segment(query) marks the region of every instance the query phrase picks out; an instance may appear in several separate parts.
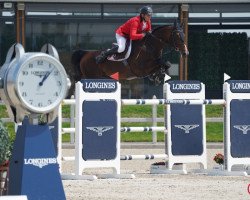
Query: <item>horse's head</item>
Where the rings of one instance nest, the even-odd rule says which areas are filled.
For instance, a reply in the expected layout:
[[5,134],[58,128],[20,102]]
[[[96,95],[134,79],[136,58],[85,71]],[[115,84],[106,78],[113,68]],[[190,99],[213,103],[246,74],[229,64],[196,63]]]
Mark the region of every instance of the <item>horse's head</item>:
[[[189,53],[186,45],[184,41],[184,34],[182,26],[176,21],[175,20],[174,26],[170,26],[168,25],[162,26],[155,28],[152,32],[152,34],[146,34],[145,40],[153,56],[157,57],[156,58],[153,62],[157,63],[158,68],[154,68],[154,72],[149,75],[150,80],[155,82],[155,84],[159,84],[163,81],[165,74],[168,74],[168,70],[171,66],[170,62],[165,62],[162,58],[162,49],[167,46],[170,46],[175,50],[180,52],[182,56],[187,56]],[[158,55],[157,53],[158,50]]]
[[189,52],[186,45],[184,41],[184,35],[185,37],[183,30],[183,25],[181,25],[176,21],[175,20],[171,35],[172,44],[176,51],[178,51],[182,54],[181,55],[186,56],[190,53]]
[[[184,35],[183,28],[176,20],[174,23],[174,26],[167,26],[169,25],[163,26],[157,27],[157,28],[153,30],[153,35],[155,38],[154,42],[159,44],[162,48],[167,45],[168,45],[172,46],[175,50],[180,52],[182,54],[180,55],[187,56],[189,53],[187,47],[184,41]],[[157,40],[158,37],[158,42]]]

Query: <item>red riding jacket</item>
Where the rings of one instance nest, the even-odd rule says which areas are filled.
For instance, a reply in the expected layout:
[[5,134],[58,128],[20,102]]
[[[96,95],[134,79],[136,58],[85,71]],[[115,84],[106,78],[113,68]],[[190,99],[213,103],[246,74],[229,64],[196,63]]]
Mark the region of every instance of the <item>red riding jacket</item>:
[[[137,16],[130,19],[122,25],[116,30],[116,33],[120,35],[125,37],[129,37],[132,40],[138,40],[143,38],[142,29],[143,25],[143,21],[142,21],[140,16]],[[144,32],[151,31],[151,21],[147,21],[149,22],[146,22],[146,28],[143,30]]]

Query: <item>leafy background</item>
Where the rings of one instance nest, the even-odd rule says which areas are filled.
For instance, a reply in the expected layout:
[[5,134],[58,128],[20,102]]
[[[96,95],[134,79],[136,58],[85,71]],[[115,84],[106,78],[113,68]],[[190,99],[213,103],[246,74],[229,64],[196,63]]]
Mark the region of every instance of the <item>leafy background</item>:
[[[212,94],[212,90],[213,91],[222,91],[223,78],[223,74],[226,73],[234,80],[248,80],[248,41],[246,33],[217,33],[195,32],[189,32],[189,50],[190,54],[188,58],[189,63],[188,66],[188,80],[199,80],[205,84],[208,93]],[[219,98],[218,96],[214,96],[212,95],[211,98]]]

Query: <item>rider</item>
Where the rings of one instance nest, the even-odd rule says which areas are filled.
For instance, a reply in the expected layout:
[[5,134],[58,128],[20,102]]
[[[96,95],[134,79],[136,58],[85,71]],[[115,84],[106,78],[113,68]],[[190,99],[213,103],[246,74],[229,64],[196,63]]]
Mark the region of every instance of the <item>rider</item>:
[[140,9],[140,15],[137,16],[130,19],[122,25],[116,30],[116,35],[117,45],[116,45],[110,49],[102,52],[101,54],[96,57],[96,63],[98,64],[104,61],[107,57],[116,53],[122,53],[125,49],[126,39],[128,38],[132,40],[141,40],[144,36],[145,38],[146,32],[151,32],[151,17],[153,13],[153,9],[149,6],[145,6]]

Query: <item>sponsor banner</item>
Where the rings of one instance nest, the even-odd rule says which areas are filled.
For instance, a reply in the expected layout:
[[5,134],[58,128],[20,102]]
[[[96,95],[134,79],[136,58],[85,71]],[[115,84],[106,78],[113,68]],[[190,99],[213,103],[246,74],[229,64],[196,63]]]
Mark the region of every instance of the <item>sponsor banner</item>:
[[201,82],[199,81],[171,81],[167,82],[170,84],[170,89],[172,93],[199,93],[201,90]]
[[250,105],[250,99],[232,99],[230,103],[230,152],[232,157],[235,158],[249,158],[250,156],[250,111],[249,113]]
[[202,155],[204,150],[203,143],[203,132],[202,109],[202,105],[180,105],[171,105],[171,133],[172,153],[174,156],[178,156],[183,155],[181,156],[192,155]]
[[82,112],[84,113],[82,117],[82,157],[84,161],[91,160],[112,160],[116,158],[117,154],[117,135],[118,131],[117,122],[117,102],[114,100],[108,100],[102,99],[104,100],[96,101],[91,100],[89,101],[84,101],[82,105]]
[[86,92],[95,93],[93,92],[104,93],[108,93],[115,92],[117,89],[117,82],[116,80],[108,79],[82,79],[81,81],[83,85],[83,90]]
[[230,81],[226,81],[230,84],[230,91],[233,93],[250,93],[250,80],[228,80]]
[[55,158],[28,158],[30,159],[25,158],[24,161],[24,165],[32,165],[37,167],[42,168],[48,165],[53,164],[57,164],[57,159]]

